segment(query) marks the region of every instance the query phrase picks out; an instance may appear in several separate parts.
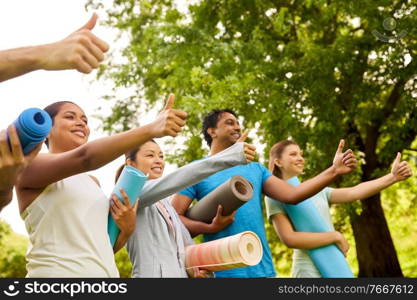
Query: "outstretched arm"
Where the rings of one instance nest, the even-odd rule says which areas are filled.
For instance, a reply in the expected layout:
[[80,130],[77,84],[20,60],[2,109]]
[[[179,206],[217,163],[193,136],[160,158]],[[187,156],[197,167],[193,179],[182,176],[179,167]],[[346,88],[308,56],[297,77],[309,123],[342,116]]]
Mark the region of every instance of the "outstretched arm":
[[390,173],[377,179],[364,182],[352,187],[335,189],[331,192],[330,203],[343,203],[352,202],[361,199],[365,199],[378,193],[382,190],[397,182],[404,180],[413,175],[410,167],[407,162],[403,161],[401,163],[401,155],[402,154],[398,153],[395,159]]
[[38,189],[43,188],[50,184],[73,175],[96,169],[115,159],[129,150],[139,146],[145,142],[152,138],[166,136],[175,136],[181,131],[181,127],[185,125],[185,120],[187,115],[184,111],[172,109],[174,99],[171,95],[165,108],[152,123],[116,135],[95,140],[70,151],[62,153],[38,155],[28,167],[24,171],[18,183],[19,188],[27,188]]
[[193,162],[178,169],[170,174],[157,179],[146,182],[144,187],[140,195],[141,201],[140,208],[148,206],[175,193],[195,184],[207,177],[221,170],[241,164],[245,164],[249,161],[253,160],[254,154],[254,146],[242,143],[237,143],[232,146],[219,153],[208,158]]
[[337,176],[351,172],[356,166],[357,162],[355,157],[350,149],[344,152],[343,153],[344,144],[344,140],[341,140],[340,142],[333,161],[333,165],[329,168],[313,178],[304,182],[296,187],[290,185],[275,176],[272,176],[265,181],[263,188],[265,194],[271,198],[289,204],[296,204],[314,195],[335,180]]
[[99,63],[104,60],[104,54],[109,48],[108,44],[97,37],[91,31],[95,25],[98,17],[94,13],[90,20],[82,27],[63,40],[55,43],[0,51],[0,82],[13,78],[38,69],[51,70],[56,70],[75,69],[83,73],[90,73],[93,69],[98,67]]

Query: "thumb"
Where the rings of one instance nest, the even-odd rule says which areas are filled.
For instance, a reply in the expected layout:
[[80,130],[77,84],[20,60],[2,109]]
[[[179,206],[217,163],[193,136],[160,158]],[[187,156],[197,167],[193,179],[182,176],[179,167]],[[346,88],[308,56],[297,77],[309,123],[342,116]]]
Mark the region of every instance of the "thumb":
[[246,129],[244,132],[237,141],[238,142],[245,142],[245,140],[246,140],[248,136],[249,130]]
[[401,159],[401,154],[402,153],[398,152],[393,164],[393,166],[395,166],[399,164]]
[[218,207],[217,211],[217,215],[222,215],[223,208],[222,205],[219,204]]
[[337,153],[342,153],[343,151],[344,145],[345,147],[345,143],[344,139],[341,139],[339,143],[338,148],[336,152]]
[[80,31],[84,29],[91,30],[95,27],[96,23],[98,17],[96,13],[92,13],[94,14],[92,16],[86,24],[77,30],[78,31]]
[[167,101],[165,106],[163,110],[167,110],[172,108],[174,104],[175,95],[174,94],[170,94]]

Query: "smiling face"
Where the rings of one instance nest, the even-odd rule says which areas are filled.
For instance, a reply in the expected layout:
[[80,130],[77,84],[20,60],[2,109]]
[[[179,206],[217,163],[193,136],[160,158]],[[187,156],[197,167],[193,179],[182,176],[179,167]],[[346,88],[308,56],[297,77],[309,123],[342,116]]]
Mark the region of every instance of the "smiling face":
[[90,132],[88,125],[88,120],[83,110],[77,105],[70,103],[65,103],[60,106],[58,113],[53,117],[53,126],[48,139],[50,151],[55,153],[68,151],[76,148],[86,143],[88,139]]
[[137,153],[134,161],[128,158],[127,164],[128,164],[140,170],[145,174],[149,174],[148,177],[150,179],[155,179],[161,177],[163,173],[165,165],[164,158],[163,154],[158,144],[157,143],[149,141],[142,145]]
[[234,144],[240,138],[241,134],[241,130],[240,125],[236,117],[232,114],[227,112],[223,112],[219,117],[218,121],[215,128],[208,128],[208,132],[212,138],[214,143],[220,144],[228,147]]
[[281,170],[282,174],[285,179],[302,174],[304,169],[304,162],[303,154],[299,146],[294,144],[289,144],[291,145],[286,146],[279,158],[275,159],[274,164]]

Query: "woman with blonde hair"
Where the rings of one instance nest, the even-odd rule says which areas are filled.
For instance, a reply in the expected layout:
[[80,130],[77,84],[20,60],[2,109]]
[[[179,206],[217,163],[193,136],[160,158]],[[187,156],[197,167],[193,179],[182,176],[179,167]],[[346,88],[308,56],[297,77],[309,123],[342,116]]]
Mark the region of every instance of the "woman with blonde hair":
[[[406,179],[412,175],[412,172],[406,161],[400,161],[401,155],[398,153],[391,170],[388,174],[377,179],[361,183],[353,187],[339,188],[331,188],[327,187],[312,197],[310,198],[327,226],[332,230],[328,232],[296,232],[282,204],[269,198],[266,198],[266,206],[268,218],[272,221],[275,230],[282,242],[290,248],[294,248],[292,270],[292,277],[322,277],[320,273],[308,255],[307,250],[318,248],[331,244],[336,244],[345,255],[349,248],[348,244],[342,233],[335,231],[331,219],[329,204],[336,204],[352,202],[361,199],[365,199],[375,194],[397,182]],[[299,176],[303,173],[305,160],[304,161],[303,153],[298,144],[290,140],[284,140],[275,144],[270,150],[269,163],[269,170],[276,176],[284,180],[287,180],[295,176]]]

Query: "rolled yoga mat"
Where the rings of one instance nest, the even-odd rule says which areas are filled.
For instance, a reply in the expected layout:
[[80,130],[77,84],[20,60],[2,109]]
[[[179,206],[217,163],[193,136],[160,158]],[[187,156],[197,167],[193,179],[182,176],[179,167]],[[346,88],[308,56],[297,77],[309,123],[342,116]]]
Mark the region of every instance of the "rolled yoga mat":
[[246,231],[235,235],[204,243],[193,245],[186,247],[186,268],[198,267],[202,269],[215,272],[230,269],[256,265],[260,262],[263,254],[262,245],[258,236],[254,232]]
[[[342,252],[335,244],[329,245],[307,251],[310,257],[322,276],[325,278],[352,278],[353,276],[352,272]],[[296,230],[300,232],[328,232],[332,230],[325,224],[323,219],[314,205],[313,200],[308,199],[296,205],[284,204],[284,208],[292,223]],[[297,177],[293,177],[287,180],[290,185],[295,186],[299,185],[300,181]]]
[[[124,203],[124,199],[122,195],[119,190],[122,189],[125,191],[129,198],[131,205],[135,204],[142,189],[147,179],[147,176],[137,169],[128,165],[125,165],[119,177],[112,193],[116,194],[119,199]],[[108,218],[108,232],[112,246],[114,245],[120,232],[120,230],[117,226],[110,212]]]
[[250,182],[242,176],[234,176],[226,181],[204,197],[188,210],[186,216],[192,219],[200,221],[210,223],[216,215],[219,203],[223,208],[222,215],[228,215],[251,199],[253,195],[253,188]]
[[30,108],[23,111],[19,116],[13,123],[15,125],[19,138],[23,152],[25,155],[29,153],[40,143],[48,136],[50,131],[52,127],[52,121],[48,113],[42,109],[36,108]]

